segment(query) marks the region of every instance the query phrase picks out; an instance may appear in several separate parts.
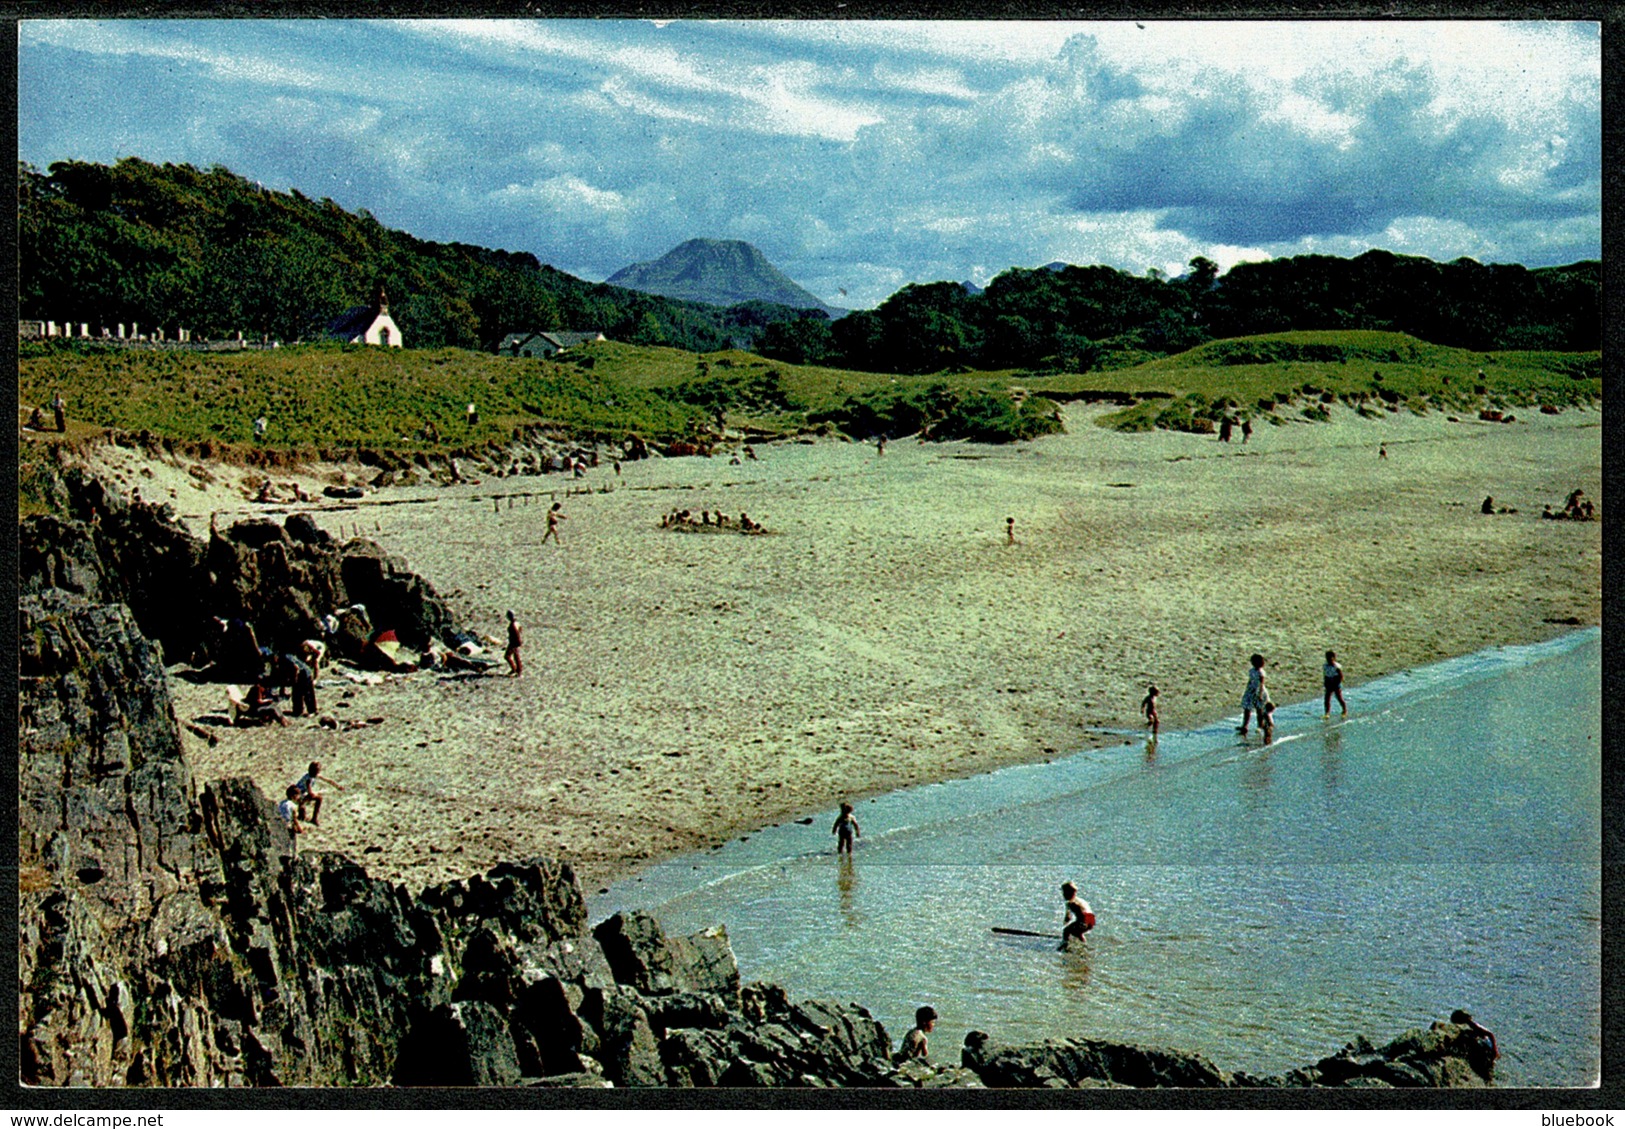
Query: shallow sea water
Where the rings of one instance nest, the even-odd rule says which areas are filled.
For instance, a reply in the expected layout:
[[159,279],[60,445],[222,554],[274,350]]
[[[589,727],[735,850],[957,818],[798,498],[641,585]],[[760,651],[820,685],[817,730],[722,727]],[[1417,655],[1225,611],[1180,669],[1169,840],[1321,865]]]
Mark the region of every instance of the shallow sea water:
[[[1072,1035],[1161,1044],[1205,1053],[1221,1067],[1270,1074],[1318,1060],[1361,1032],[1379,1042],[1465,1006],[1499,1037],[1498,1083],[1513,1086],[1591,1086],[1600,1071],[1601,832],[1600,827],[1601,635],[1595,628],[1531,647],[1503,647],[1349,688],[1350,716],[1322,720],[1319,700],[1279,708],[1275,744],[1240,740],[1229,723],[997,772],[893,793],[857,805],[863,834],[850,863],[833,855],[832,810],[759,832],[712,852],[655,865],[588,902],[595,922],[619,909],[650,908],[673,933],[726,924],[744,977],[779,982],[795,997],[860,1001],[899,1039],[922,1002],[940,1012],[932,1058],[952,1062],[970,1028],[1012,1043]],[[993,935],[992,925],[1060,932],[1060,881],[1073,879],[1100,919],[1081,951],[1058,952],[1054,941]]]

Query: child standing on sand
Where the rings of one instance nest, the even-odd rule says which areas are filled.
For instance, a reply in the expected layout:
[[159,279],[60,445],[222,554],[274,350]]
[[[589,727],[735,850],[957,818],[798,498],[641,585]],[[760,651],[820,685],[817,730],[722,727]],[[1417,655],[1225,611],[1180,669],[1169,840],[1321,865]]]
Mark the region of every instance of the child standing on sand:
[[1157,699],[1160,692],[1154,684],[1149,686],[1147,695],[1142,702],[1141,708],[1151,730],[1153,738],[1157,736],[1159,725],[1159,719],[1157,711]]
[[1325,654],[1325,664],[1323,668],[1324,692],[1324,716],[1329,717],[1331,702],[1334,696],[1340,705],[1343,716],[1347,714],[1347,706],[1341,688],[1343,676],[1342,667],[1337,663],[1335,651],[1329,650]]
[[1255,653],[1250,658],[1251,667],[1245,692],[1242,700],[1243,714],[1242,723],[1238,731],[1242,736],[1246,736],[1249,730],[1249,721],[1252,714],[1256,712],[1262,727],[1265,719],[1264,705],[1268,698],[1264,683],[1264,668],[1267,660],[1261,654]]
[[855,818],[853,806],[847,802],[842,802],[838,816],[832,827],[832,833],[837,835],[837,854],[845,853],[851,856],[854,846],[854,837],[861,837],[861,831]]

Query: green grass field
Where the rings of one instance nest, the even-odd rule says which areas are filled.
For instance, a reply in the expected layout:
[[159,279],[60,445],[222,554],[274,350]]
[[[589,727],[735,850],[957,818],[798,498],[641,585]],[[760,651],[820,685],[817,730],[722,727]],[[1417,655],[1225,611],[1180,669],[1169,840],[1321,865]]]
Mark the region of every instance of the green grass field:
[[[260,445],[291,453],[367,448],[412,452],[460,449],[509,440],[515,428],[547,426],[587,439],[618,439],[632,432],[657,442],[704,431],[721,409],[728,425],[762,436],[789,435],[823,423],[857,436],[929,426],[941,437],[1022,438],[1052,427],[1045,397],[1114,399],[1126,406],[1101,418],[1102,425],[1128,430],[1197,426],[1223,412],[1271,420],[1290,410],[1313,419],[1336,401],[1368,413],[1591,403],[1600,399],[1601,354],[1481,353],[1435,346],[1395,333],[1342,331],[1290,333],[1211,342],[1182,354],[1107,372],[1039,374],[1011,370],[899,376],[779,363],[737,350],[706,354],[609,342],[581,346],[566,362],[504,357],[455,349],[401,351],[327,344],[225,353],[121,349],[88,345],[24,345],[19,363],[19,407],[43,405],[60,389],[74,422],[208,445],[225,457]],[[253,438],[253,420],[264,414],[271,427],[262,444]],[[470,401],[478,406],[479,424],[469,427],[464,410]],[[427,423],[439,433],[437,441],[423,438]]]

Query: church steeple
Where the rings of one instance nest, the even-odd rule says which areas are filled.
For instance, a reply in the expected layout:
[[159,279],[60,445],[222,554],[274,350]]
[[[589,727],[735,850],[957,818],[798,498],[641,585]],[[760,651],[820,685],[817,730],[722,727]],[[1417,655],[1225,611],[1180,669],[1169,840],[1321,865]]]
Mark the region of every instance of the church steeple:
[[377,314],[383,315],[388,313],[388,306],[387,295],[382,282],[378,282],[372,304]]

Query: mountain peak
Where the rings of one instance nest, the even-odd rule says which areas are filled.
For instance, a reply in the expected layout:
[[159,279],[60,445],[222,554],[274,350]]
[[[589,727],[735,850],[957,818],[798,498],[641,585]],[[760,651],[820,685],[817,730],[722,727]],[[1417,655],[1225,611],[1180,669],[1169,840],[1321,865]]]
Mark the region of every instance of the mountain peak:
[[695,238],[685,241],[652,262],[635,263],[615,273],[605,281],[609,284],[678,299],[727,306],[756,299],[796,308],[814,308],[831,313],[831,308],[773,266],[757,248],[745,241]]

